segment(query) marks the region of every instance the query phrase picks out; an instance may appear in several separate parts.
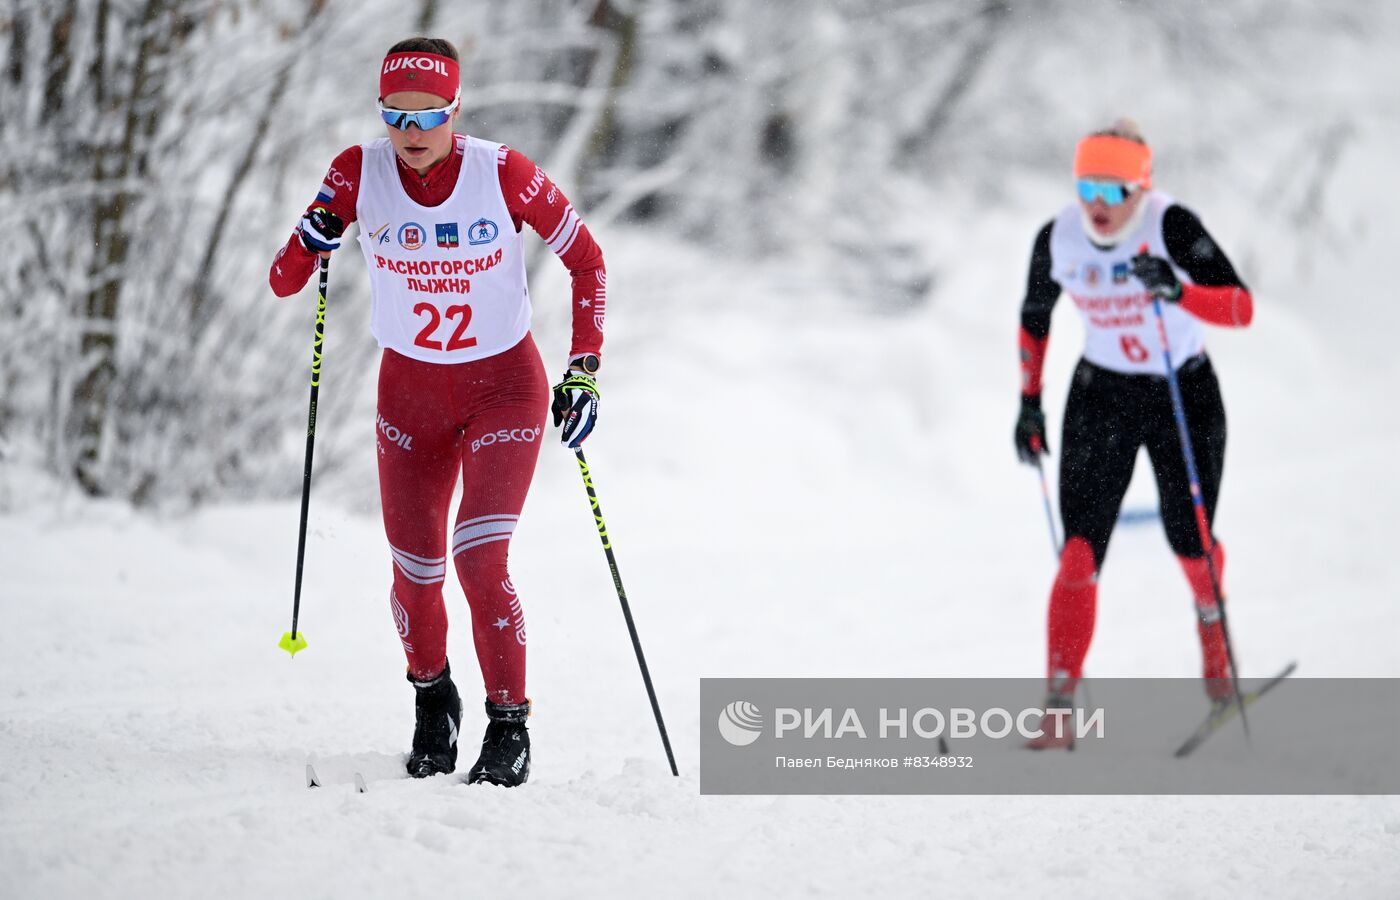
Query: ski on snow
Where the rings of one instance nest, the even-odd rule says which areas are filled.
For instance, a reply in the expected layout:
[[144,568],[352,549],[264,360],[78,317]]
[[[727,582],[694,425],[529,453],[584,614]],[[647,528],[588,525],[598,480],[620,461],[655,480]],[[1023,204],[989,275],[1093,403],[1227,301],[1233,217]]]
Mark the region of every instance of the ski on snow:
[[[306,785],[308,789],[321,787],[322,783],[314,769],[312,763],[307,763],[305,769]],[[367,793],[367,784],[362,774],[358,771],[353,773],[354,783],[358,793]]]
[[[1238,714],[1239,704],[1231,702],[1214,706],[1206,718],[1190,737],[1175,751],[1174,757],[1186,757]],[[1277,674],[1256,688],[1244,694],[1243,705],[1248,707],[1291,675],[1297,665],[1296,661],[1290,663]],[[305,768],[305,779],[308,790],[324,786],[312,764],[308,762]],[[367,784],[362,774],[357,771],[352,774],[357,793],[367,793]],[[950,751],[940,736],[940,754],[946,755]]]
[[[1174,756],[1179,758],[1187,756],[1195,750],[1211,736],[1238,715],[1240,705],[1232,701],[1214,705],[1204,721],[1186,741],[1175,751]],[[1296,661],[1290,663],[1280,672],[1253,690],[1243,693],[1243,706],[1249,706],[1284,680],[1295,670],[1297,665]]]

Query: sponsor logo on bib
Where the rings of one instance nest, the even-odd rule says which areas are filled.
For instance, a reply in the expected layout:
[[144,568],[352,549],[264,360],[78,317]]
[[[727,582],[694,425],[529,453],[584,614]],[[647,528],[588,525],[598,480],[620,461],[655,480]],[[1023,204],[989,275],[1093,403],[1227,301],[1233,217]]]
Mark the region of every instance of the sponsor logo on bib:
[[481,218],[471,224],[468,229],[468,243],[475,246],[492,243],[497,237],[499,232],[498,226],[492,220]]
[[425,230],[419,223],[409,222],[401,226],[397,236],[400,245],[404,250],[415,251],[423,247],[425,236]]
[[452,249],[459,247],[458,222],[436,223],[435,228],[437,245],[441,248]]

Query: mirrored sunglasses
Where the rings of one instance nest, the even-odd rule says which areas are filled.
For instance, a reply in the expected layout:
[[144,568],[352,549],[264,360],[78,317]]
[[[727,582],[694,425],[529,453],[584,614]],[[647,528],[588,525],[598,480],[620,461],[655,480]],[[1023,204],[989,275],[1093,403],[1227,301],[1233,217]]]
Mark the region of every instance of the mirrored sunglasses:
[[423,132],[439,126],[450,120],[453,111],[457,109],[460,101],[459,93],[450,104],[440,108],[424,110],[401,110],[385,107],[382,100],[376,104],[385,123],[402,131],[406,131],[411,126],[416,126]]
[[1102,181],[1091,179],[1077,179],[1078,196],[1084,203],[1090,203],[1100,199],[1109,206],[1121,204],[1132,195],[1135,186],[1117,181]]

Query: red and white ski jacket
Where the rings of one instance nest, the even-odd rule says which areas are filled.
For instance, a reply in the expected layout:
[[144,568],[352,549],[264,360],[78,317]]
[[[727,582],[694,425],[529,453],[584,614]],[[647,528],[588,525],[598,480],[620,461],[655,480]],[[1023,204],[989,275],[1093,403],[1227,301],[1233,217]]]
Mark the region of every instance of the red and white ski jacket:
[[[602,252],[568,200],[540,167],[519,152],[502,146],[496,166],[500,189],[517,234],[527,223],[542,237],[572,274],[572,325],[571,356],[601,352],[606,304],[606,274]],[[316,197],[306,209],[323,206],[348,225],[356,220],[365,148],[356,144],[336,156]],[[407,196],[419,205],[432,207],[448,201],[461,174],[467,139],[458,134],[452,154],[421,176],[401,160],[395,159],[398,178]],[[303,246],[295,230],[274,260],[269,273],[269,283],[277,296],[288,296],[302,289],[318,266],[318,256]]]

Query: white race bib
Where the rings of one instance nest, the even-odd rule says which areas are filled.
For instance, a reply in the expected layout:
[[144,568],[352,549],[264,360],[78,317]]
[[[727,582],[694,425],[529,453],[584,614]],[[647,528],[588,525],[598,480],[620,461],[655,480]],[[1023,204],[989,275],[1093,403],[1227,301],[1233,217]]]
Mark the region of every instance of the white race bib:
[[357,206],[361,246],[370,272],[372,304],[371,329],[380,346],[424,362],[459,363],[496,355],[516,345],[529,331],[531,312],[521,244],[500,188],[497,157],[506,150],[500,145],[457,134],[457,146],[463,150],[462,168],[453,192],[443,204],[433,207],[420,206],[407,195],[400,181],[395,153],[387,137],[364,145]]
[[[1167,195],[1153,190],[1139,201],[1147,205],[1137,227],[1111,248],[1098,248],[1087,236],[1079,204],[1070,204],[1056,217],[1051,234],[1052,277],[1072,299],[1084,322],[1086,335],[1084,357],[1093,364],[1121,373],[1166,375],[1157,320],[1150,296],[1131,272],[1131,260],[1146,244],[1149,254],[1170,260],[1162,233],[1163,213],[1175,202]],[[1174,303],[1163,303],[1163,313],[1173,365],[1177,367],[1204,350],[1204,326]],[[1193,283],[1187,273],[1172,263],[1174,272],[1183,284]]]

